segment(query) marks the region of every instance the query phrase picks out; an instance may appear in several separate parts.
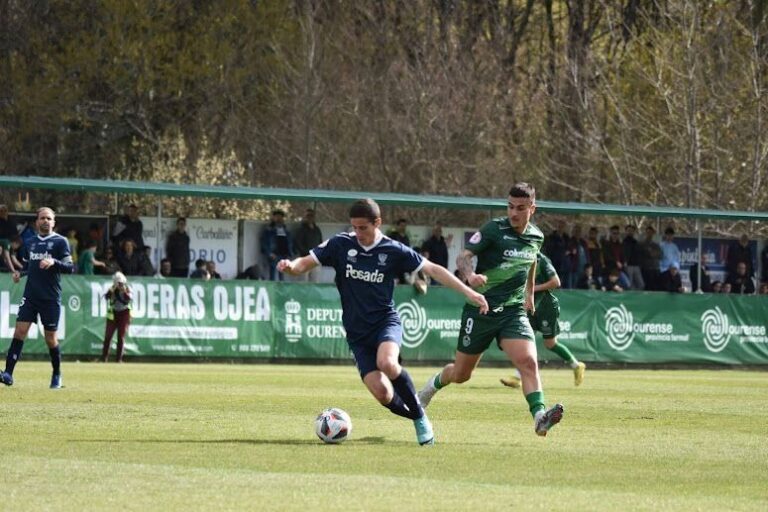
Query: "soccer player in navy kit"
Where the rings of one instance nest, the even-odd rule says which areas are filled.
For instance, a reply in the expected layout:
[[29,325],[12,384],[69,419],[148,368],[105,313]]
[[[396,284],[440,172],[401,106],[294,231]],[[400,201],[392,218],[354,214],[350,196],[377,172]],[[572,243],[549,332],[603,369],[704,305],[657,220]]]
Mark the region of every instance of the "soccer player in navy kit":
[[412,249],[383,235],[379,228],[382,222],[379,206],[372,199],[363,199],[355,202],[350,209],[349,215],[353,232],[336,235],[310,251],[309,255],[292,260],[285,259],[278,262],[277,270],[292,275],[298,275],[309,271],[319,265],[332,266],[336,271],[336,284],[341,298],[343,314],[342,319],[348,342],[363,382],[373,396],[393,413],[413,420],[419,445],[434,444],[433,429],[419,401],[410,375],[400,364],[399,357],[402,340],[402,325],[394,306],[393,298],[395,277],[402,272],[422,272],[464,295],[484,313],[489,309],[484,297],[461,282],[446,269],[427,260]]
[[[36,224],[38,234],[25,242],[24,253],[27,281],[17,317],[13,339],[7,355],[5,371],[0,373],[0,381],[7,386],[12,386],[14,368],[20,357],[30,326],[40,318],[44,331],[45,340],[49,350],[53,371],[50,387],[55,390],[62,387],[60,367],[61,355],[56,333],[61,309],[61,290],[60,275],[74,273],[75,269],[70,252],[70,248],[66,238],[52,231],[55,225],[55,212],[48,207],[38,208]],[[13,272],[13,282],[18,283],[21,277],[20,272]]]

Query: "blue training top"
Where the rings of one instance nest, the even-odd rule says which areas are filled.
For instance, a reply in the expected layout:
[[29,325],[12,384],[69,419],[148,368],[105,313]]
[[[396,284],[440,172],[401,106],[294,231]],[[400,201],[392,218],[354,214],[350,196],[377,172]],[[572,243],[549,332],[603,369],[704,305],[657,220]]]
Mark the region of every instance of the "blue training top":
[[341,298],[343,313],[342,318],[348,341],[353,342],[367,336],[389,318],[399,321],[394,305],[393,295],[395,277],[404,272],[415,272],[421,269],[425,262],[424,258],[408,246],[379,234],[372,246],[366,248],[360,245],[354,233],[339,233],[310,251],[310,255],[320,264],[334,268],[336,272],[335,282]]
[[[60,273],[74,273],[75,267],[72,261],[69,244],[66,238],[56,233],[52,233],[45,237],[38,235],[28,239],[25,243],[21,255],[26,267],[27,280],[23,298],[38,301],[61,301],[61,290]],[[42,270],[39,266],[40,261],[49,257],[55,261],[53,266]]]

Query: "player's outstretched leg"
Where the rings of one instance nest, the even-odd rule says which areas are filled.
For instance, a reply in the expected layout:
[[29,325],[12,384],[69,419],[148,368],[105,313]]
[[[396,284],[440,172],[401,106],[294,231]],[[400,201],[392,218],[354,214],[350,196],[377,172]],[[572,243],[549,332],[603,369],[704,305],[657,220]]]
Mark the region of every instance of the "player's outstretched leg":
[[553,407],[546,411],[538,411],[535,416],[535,431],[538,436],[546,436],[549,430],[561,421],[564,413],[564,408],[562,404],[555,404]]
[[442,371],[430,377],[418,394],[418,397],[422,407],[427,408],[434,395],[444,386],[441,382],[441,377]]

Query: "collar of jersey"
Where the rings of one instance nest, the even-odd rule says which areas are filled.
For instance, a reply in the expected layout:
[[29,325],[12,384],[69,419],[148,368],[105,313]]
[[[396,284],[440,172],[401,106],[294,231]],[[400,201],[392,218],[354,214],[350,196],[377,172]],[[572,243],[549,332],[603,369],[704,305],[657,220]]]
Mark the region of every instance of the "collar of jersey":
[[369,246],[365,246],[360,243],[359,239],[357,239],[355,234],[355,237],[358,243],[365,251],[369,251],[381,242],[381,241],[384,237],[382,232],[378,229],[377,228],[373,243]]
[[48,236],[43,237],[39,234],[37,234],[37,238],[42,241],[45,241],[52,237],[53,237],[57,234],[55,232],[51,232]]

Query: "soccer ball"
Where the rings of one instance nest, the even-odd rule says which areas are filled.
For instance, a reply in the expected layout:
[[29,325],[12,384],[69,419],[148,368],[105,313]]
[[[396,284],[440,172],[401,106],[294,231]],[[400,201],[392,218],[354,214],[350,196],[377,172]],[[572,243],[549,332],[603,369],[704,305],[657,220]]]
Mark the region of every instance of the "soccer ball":
[[342,442],[350,436],[352,429],[352,424],[350,416],[340,408],[327,408],[318,415],[315,421],[315,431],[317,435],[323,442],[331,444],[337,444]]

